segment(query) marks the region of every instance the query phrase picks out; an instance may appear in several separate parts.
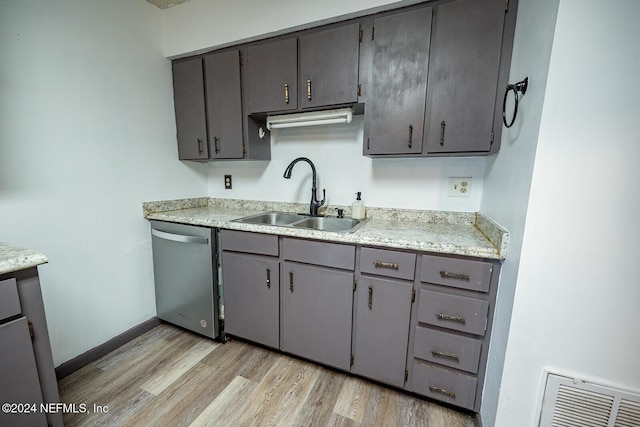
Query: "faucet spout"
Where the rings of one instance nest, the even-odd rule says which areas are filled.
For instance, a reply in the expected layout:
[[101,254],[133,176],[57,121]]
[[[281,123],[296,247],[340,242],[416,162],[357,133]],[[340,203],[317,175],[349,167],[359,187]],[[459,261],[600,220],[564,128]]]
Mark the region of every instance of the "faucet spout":
[[324,205],[326,195],[326,191],[327,190],[323,189],[323,197],[321,201],[318,201],[317,194],[317,188],[316,184],[317,180],[316,170],[315,166],[311,160],[305,157],[298,157],[291,162],[286,168],[283,177],[290,180],[293,168],[298,162],[302,161],[307,162],[310,166],[312,170],[312,190],[310,206],[310,215],[314,216],[318,216],[318,208]]

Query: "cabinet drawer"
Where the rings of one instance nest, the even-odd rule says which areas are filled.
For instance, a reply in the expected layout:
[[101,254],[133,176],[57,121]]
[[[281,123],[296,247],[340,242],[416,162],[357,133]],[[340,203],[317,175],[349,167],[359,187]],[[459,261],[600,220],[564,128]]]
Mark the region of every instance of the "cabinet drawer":
[[21,313],[21,308],[17,288],[17,283],[15,278],[0,281],[0,321],[13,316],[17,315]]
[[475,398],[477,382],[477,378],[464,374],[435,367],[435,366],[414,361],[413,368],[412,381],[413,391],[429,397],[465,408],[469,409],[473,409]]
[[361,272],[371,274],[410,280],[414,280],[415,265],[416,255],[411,253],[371,248],[362,248],[361,253],[360,266]]
[[279,252],[278,245],[278,236],[274,235],[254,233],[234,230],[220,230],[222,250],[233,251],[267,255],[278,256]]
[[438,284],[465,289],[484,292],[488,292],[490,285],[493,268],[493,264],[481,261],[465,260],[427,255],[423,255],[420,279],[423,282]]
[[294,261],[316,265],[331,267],[350,270],[354,270],[355,260],[355,247],[350,245],[286,238],[283,241],[283,255],[286,260]]
[[469,333],[481,336],[485,334],[489,305],[487,301],[479,300],[472,298],[457,296],[421,289],[419,293],[418,318],[419,322],[438,326],[450,329]]
[[415,330],[415,340],[413,353],[414,357],[473,373],[477,373],[482,344],[479,340],[471,338],[417,326]]

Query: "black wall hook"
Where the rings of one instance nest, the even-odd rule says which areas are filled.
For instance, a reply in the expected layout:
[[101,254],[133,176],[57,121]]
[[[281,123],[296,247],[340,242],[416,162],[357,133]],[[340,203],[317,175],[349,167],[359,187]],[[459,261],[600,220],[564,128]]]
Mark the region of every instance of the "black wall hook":
[[[506,127],[509,128],[514,124],[517,114],[518,109],[518,105],[520,96],[525,94],[528,87],[528,77],[525,77],[525,79],[521,81],[514,84],[507,84],[507,85],[503,101],[503,106],[502,110],[503,122]],[[514,112],[510,122],[507,122],[506,115],[505,111],[507,98],[510,91],[513,91],[515,100]]]

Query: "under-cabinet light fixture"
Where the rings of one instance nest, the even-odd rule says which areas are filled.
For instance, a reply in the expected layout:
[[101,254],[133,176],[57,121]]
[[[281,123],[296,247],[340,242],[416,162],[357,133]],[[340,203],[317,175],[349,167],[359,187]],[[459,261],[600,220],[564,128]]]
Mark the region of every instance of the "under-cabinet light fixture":
[[351,123],[353,116],[353,111],[350,107],[332,110],[300,113],[271,116],[267,117],[266,125],[269,130],[274,129],[298,127],[330,124],[347,123]]

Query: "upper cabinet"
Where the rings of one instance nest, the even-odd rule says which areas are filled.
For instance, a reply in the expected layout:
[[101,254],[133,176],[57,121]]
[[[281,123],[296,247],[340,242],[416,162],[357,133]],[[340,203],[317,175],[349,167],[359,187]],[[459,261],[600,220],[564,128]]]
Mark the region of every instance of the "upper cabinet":
[[220,159],[270,159],[270,135],[265,125],[265,117],[270,114],[284,114],[350,106],[359,114],[364,113],[363,154],[372,157],[461,156],[493,154],[499,150],[502,129],[501,104],[509,73],[517,0],[434,0],[414,5],[226,48],[204,55],[173,61],[176,117],[180,159],[204,161]]
[[297,109],[297,45],[298,41],[296,37],[265,44],[250,46],[247,51],[247,75],[246,85],[248,93],[248,113],[256,113],[277,112]]
[[[249,133],[256,124],[242,113],[241,58],[239,49],[233,49],[173,62],[174,98],[177,132],[179,159],[203,161],[223,159],[268,158],[270,153],[268,141],[261,141],[257,131]],[[260,147],[253,150],[247,150],[255,145],[257,140]]]
[[423,128],[427,87],[432,14],[432,8],[428,7],[375,19],[372,34],[374,48],[370,100],[365,106],[368,126],[368,135],[365,139],[366,147],[369,155],[386,154],[420,154],[422,150]]
[[439,5],[431,43],[431,54],[428,84],[428,97],[430,112],[428,121],[427,153],[467,153],[471,152],[486,153],[490,151],[493,138],[493,121],[502,45],[503,30],[505,15],[505,3],[501,0],[467,0]]
[[295,37],[248,46],[246,80],[248,110],[250,114],[260,114],[295,111],[301,109],[357,103],[358,97],[359,25],[355,23],[319,31],[302,33],[299,37]]
[[373,156],[485,155],[497,151],[496,135],[500,134],[502,123],[497,119],[496,102],[501,96],[507,74],[513,27],[505,25],[507,16],[511,21],[515,19],[514,12],[505,11],[505,0],[460,0],[436,3],[429,7],[421,6],[405,12],[383,15],[373,21],[372,40],[364,50],[372,51],[371,87],[365,103],[365,120],[364,155]]
[[176,121],[179,160],[209,160],[206,120],[205,98],[202,59],[198,57],[173,63],[174,104]]
[[299,84],[300,108],[307,108],[354,103],[358,103],[358,89],[359,41],[359,24],[355,23],[322,31],[305,34],[299,38],[299,60],[300,80]]

